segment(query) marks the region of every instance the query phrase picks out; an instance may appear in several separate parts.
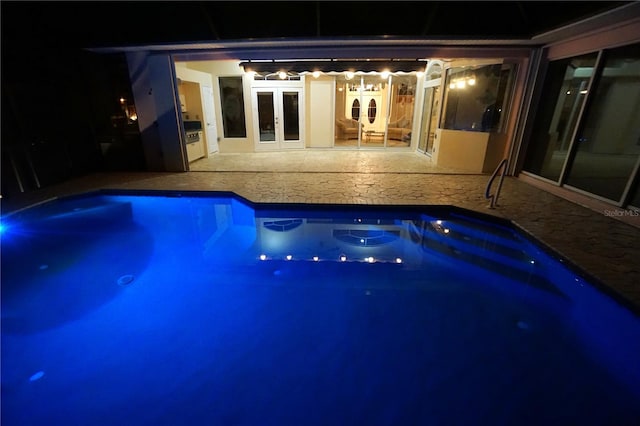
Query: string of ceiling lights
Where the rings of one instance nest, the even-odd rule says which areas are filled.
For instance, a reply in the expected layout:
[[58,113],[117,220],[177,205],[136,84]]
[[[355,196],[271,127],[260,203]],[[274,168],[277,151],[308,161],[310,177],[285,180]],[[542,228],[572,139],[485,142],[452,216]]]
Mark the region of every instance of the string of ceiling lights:
[[401,73],[405,74],[416,72],[421,74],[425,71],[428,60],[424,59],[406,60],[397,60],[393,59],[381,60],[332,60],[315,59],[311,60],[280,61],[276,60],[255,60],[243,61],[239,64],[245,72],[252,75],[257,79],[279,79],[284,80],[299,79],[300,75],[309,74],[317,78],[322,74],[333,75],[344,75],[347,80],[352,79],[357,74],[379,74],[383,78],[387,78],[390,74]]

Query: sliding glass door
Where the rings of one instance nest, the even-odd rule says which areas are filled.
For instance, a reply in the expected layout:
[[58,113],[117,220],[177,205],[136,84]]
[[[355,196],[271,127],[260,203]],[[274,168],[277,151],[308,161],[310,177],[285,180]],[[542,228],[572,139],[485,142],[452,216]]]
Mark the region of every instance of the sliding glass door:
[[406,74],[393,75],[391,78],[390,104],[388,118],[386,145],[388,147],[409,147],[411,142],[415,101],[415,93],[417,82],[417,78],[414,72],[410,74]]
[[534,122],[523,170],[554,182],[620,205],[638,203],[637,175],[640,167],[640,75],[640,43],[550,62],[545,79],[540,102]]
[[541,99],[534,122],[532,136],[524,167],[525,170],[558,183],[567,159],[569,147],[573,138],[579,115],[586,100],[587,88],[593,75],[598,53],[593,53],[583,56],[560,60],[551,62],[548,67]]
[[335,130],[334,147],[359,147],[362,134],[362,123],[360,123],[361,107],[361,102],[359,90],[360,77],[352,74],[343,74],[336,77],[335,108]]
[[630,190],[633,176],[637,171],[640,158],[640,44],[605,52],[599,68],[598,81],[591,89],[591,98],[575,140],[575,156],[567,171],[566,184],[581,190],[615,201],[622,202],[624,195]]

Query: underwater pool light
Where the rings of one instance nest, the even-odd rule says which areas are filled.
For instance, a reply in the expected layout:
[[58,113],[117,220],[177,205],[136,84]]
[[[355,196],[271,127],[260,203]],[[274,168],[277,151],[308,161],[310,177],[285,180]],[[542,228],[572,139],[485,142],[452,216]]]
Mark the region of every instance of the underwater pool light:
[[340,259],[341,262],[345,262],[347,260],[347,256],[343,254],[344,255],[341,255],[339,259]]
[[259,259],[263,261],[267,259],[267,256],[265,254],[261,254],[259,257]]
[[287,255],[286,258],[287,261],[292,260],[292,255]]

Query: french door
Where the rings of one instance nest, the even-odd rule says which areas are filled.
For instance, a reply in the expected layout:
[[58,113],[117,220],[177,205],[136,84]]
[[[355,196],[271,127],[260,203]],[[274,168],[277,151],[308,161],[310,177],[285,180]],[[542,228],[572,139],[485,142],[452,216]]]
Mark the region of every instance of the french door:
[[303,89],[299,87],[252,87],[252,102],[254,122],[254,137],[256,151],[291,149],[299,149],[304,147],[303,134],[303,104],[302,97]]

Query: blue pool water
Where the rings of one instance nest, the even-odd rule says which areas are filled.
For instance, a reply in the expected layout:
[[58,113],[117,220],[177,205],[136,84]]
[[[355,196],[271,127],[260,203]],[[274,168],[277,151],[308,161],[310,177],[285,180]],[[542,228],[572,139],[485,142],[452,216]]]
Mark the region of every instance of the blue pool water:
[[2,218],[2,425],[478,425],[640,425],[640,317],[632,306],[605,292],[600,285],[510,223],[452,207],[423,207],[255,205],[225,193],[103,192],[51,201]]

